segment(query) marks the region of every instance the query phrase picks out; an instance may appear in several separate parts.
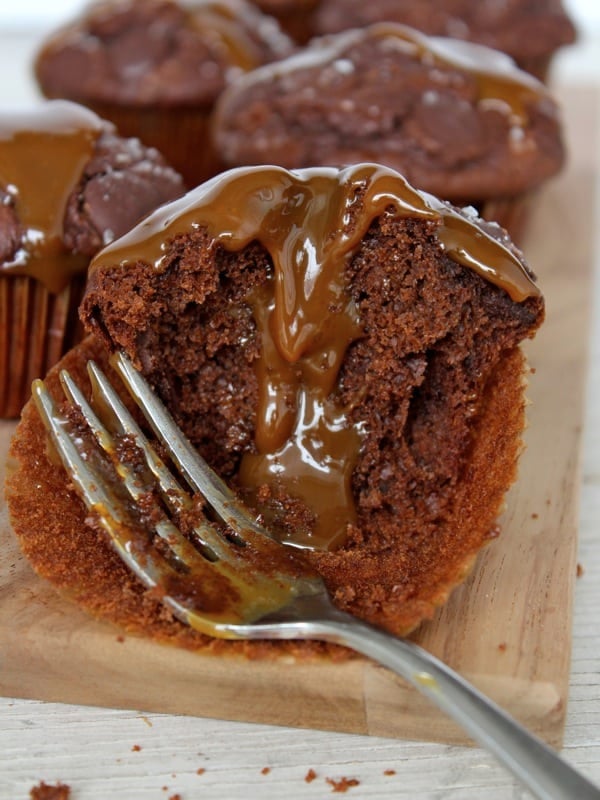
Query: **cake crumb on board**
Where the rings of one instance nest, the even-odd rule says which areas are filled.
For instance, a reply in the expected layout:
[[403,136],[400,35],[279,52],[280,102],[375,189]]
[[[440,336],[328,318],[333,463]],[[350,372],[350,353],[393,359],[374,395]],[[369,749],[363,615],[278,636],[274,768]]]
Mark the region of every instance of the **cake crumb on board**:
[[46,784],[43,780],[29,791],[31,800],[69,800],[71,795],[70,790],[70,786],[66,784],[60,783],[53,785]]
[[337,793],[344,793],[351,788],[359,785],[360,781],[354,778],[349,778],[343,777],[337,780],[330,778],[325,778],[326,782],[332,786],[332,792]]

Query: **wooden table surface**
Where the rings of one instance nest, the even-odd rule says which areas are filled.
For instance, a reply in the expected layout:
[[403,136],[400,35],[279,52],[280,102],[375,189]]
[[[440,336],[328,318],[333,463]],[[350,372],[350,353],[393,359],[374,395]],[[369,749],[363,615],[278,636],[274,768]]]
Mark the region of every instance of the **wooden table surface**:
[[[423,798],[433,800],[515,800],[529,796],[484,752],[475,748],[177,716],[59,704],[0,697],[0,800],[27,800],[31,788],[42,780],[50,784],[61,781],[72,786],[72,800],[137,800],[157,798],[238,798],[322,798],[344,787],[338,783],[344,778],[358,782],[346,786],[351,798]],[[596,274],[585,424],[580,508],[578,561],[583,571],[575,586],[572,659],[563,755],[600,785],[600,626],[597,610],[600,605],[600,289],[600,234],[596,234],[594,252]],[[0,38],[0,64],[11,78],[0,87],[0,103],[20,101],[35,96],[25,69],[35,38]],[[568,71],[554,76],[563,91],[582,76]],[[600,232],[600,211],[597,201],[591,217],[594,229]],[[596,172],[597,200],[600,193],[600,180]],[[585,82],[600,81],[597,73]]]

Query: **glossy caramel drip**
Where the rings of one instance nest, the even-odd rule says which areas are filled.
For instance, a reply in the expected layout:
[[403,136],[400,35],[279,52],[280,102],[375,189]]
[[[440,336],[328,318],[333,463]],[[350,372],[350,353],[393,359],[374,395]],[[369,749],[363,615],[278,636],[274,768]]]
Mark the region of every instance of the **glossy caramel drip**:
[[264,484],[303,500],[316,516],[315,528],[289,543],[304,547],[324,548],[340,544],[355,516],[350,480],[360,447],[360,430],[349,422],[349,411],[335,399],[339,369],[349,344],[362,334],[358,313],[345,284],[345,266],[375,219],[390,210],[399,218],[419,218],[432,222],[440,245],[452,259],[474,270],[518,300],[540,293],[525,268],[511,251],[445,204],[411,188],[402,177],[389,168],[364,163],[343,169],[319,168],[289,172],[279,167],[252,167],[226,172],[180,199],[156,211],[141,224],[101,252],[92,263],[90,271],[145,261],[159,271],[166,267],[165,254],[171,239],[201,226],[227,250],[240,250],[253,241],[261,242],[273,260],[273,277],[249,298],[261,343],[261,353],[256,365],[259,393],[255,439],[257,453],[244,455],[239,474],[241,485],[255,492]]
[[528,119],[527,106],[532,102],[538,102],[541,98],[549,95],[547,88],[532,76],[520,70],[509,56],[476,43],[444,37],[429,37],[408,27],[392,23],[378,23],[369,28],[370,35],[374,38],[397,40],[408,46],[409,50],[424,64],[432,68],[436,66],[456,69],[472,76],[477,85],[478,103],[493,103],[508,110],[514,125],[525,125]]
[[238,68],[244,72],[248,72],[259,66],[262,61],[256,45],[240,24],[233,9],[224,4],[216,2],[205,2],[203,3],[193,3],[189,6],[187,14],[188,23],[191,28],[198,30],[201,34],[214,42],[225,55],[227,64]]
[[54,100],[31,112],[13,113],[0,118],[0,186],[4,187],[14,206],[23,231],[20,246],[12,261],[1,265],[1,271],[16,275],[25,275],[40,281],[52,292],[58,292],[66,286],[73,275],[87,269],[88,257],[68,251],[63,242],[63,220],[68,198],[80,179],[86,164],[93,155],[94,144],[101,130],[101,121],[95,114],[72,103]]

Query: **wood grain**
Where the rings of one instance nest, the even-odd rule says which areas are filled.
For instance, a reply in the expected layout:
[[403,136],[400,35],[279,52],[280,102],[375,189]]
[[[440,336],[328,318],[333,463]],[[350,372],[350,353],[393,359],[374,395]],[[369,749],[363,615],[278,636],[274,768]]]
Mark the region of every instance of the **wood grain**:
[[[524,247],[547,298],[548,318],[537,339],[526,348],[531,365],[529,424],[519,481],[510,494],[502,521],[503,534],[483,552],[469,581],[456,591],[434,621],[422,627],[415,639],[457,669],[527,725],[554,745],[561,744],[568,689],[573,584],[576,570],[576,536],[582,414],[587,358],[592,238],[594,110],[593,95],[585,92],[569,94],[569,116],[579,122],[572,129],[570,170],[541,193]],[[416,693],[384,669],[361,658],[345,663],[251,662],[194,654],[131,637],[119,642],[117,629],[97,622],[55,595],[53,589],[35,576],[19,552],[2,507],[0,511],[0,646],[0,693],[9,696],[158,711],[388,736],[463,742],[465,736]],[[14,426],[1,423],[0,444],[5,449]]]

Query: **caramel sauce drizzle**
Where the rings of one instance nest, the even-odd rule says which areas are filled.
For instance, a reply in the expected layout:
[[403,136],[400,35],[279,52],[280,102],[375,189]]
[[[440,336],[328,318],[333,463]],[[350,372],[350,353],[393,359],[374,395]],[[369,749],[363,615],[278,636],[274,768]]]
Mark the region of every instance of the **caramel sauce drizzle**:
[[187,20],[190,27],[195,29],[215,42],[225,53],[227,63],[238,68],[244,72],[248,72],[261,64],[261,58],[256,45],[240,24],[233,9],[224,4],[213,2],[196,3],[187,6]]
[[430,37],[404,26],[392,23],[379,23],[370,27],[370,35],[374,38],[395,39],[403,43],[424,65],[454,68],[473,77],[476,82],[479,102],[491,101],[502,104],[508,110],[514,125],[526,126],[528,120],[527,107],[531,102],[537,102],[543,97],[550,96],[547,88],[532,76],[518,68],[509,56],[476,43],[444,37]]
[[525,267],[511,251],[447,205],[409,186],[397,172],[375,164],[358,164],[345,169],[319,168],[290,172],[280,167],[250,167],[229,171],[157,211],[94,258],[90,271],[144,262],[164,270],[170,240],[202,227],[225,249],[236,252],[256,240],[270,253],[274,268],[271,279],[246,299],[252,308],[262,347],[256,366],[259,389],[255,439],[257,453],[244,455],[239,474],[240,485],[256,493],[265,483],[305,502],[315,515],[315,527],[284,541],[295,546],[323,549],[340,545],[355,514],[350,478],[360,450],[361,430],[349,421],[349,411],[335,397],[340,366],[350,343],[362,335],[358,310],[347,290],[344,268],[374,220],[390,209],[398,217],[417,217],[431,222],[441,248],[455,261],[470,268],[520,301],[540,293]]
[[89,257],[68,251],[63,241],[63,219],[69,196],[81,178],[85,165],[93,156],[95,142],[102,128],[101,120],[93,113],[70,102],[52,101],[32,111],[7,114],[0,117],[0,182],[13,202],[23,230],[21,244],[12,261],[1,265],[0,269],[6,273],[31,277],[41,282],[52,292],[57,293],[65,287],[73,275],[85,271]]

